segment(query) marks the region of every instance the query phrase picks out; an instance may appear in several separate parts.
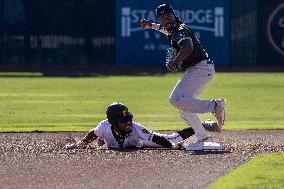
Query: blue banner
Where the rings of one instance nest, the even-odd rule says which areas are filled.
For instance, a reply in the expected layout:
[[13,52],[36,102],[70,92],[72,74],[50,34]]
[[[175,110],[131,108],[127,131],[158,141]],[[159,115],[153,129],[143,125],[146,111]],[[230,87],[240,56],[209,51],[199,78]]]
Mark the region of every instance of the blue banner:
[[229,62],[230,47],[229,20],[229,0],[176,0],[172,1],[150,0],[116,0],[116,63],[122,65],[152,65],[156,66],[165,64],[165,51],[168,46],[166,35],[151,29],[142,29],[140,26],[140,20],[145,19],[158,23],[155,14],[155,10],[159,4],[168,3],[174,8],[176,16],[181,17],[195,32],[212,60],[217,64],[228,64]]

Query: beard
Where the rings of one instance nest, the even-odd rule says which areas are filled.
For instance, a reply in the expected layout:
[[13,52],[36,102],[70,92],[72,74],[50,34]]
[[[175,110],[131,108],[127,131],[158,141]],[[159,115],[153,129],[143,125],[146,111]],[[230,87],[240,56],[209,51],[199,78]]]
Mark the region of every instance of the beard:
[[167,28],[165,29],[169,32],[172,32],[175,28],[177,24],[176,22],[170,22],[172,23],[167,23],[165,28]]
[[127,134],[132,132],[132,123],[131,125],[128,125],[127,129],[126,127],[126,132]]
[[120,129],[121,132],[127,134],[131,133],[132,131],[132,124],[127,125],[124,129]]

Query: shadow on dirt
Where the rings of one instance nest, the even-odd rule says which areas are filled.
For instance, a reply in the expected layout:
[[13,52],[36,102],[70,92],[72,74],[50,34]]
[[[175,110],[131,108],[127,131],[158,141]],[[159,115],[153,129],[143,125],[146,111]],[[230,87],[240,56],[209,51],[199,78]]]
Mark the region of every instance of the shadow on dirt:
[[225,150],[220,150],[222,151],[218,150],[220,151],[187,151],[193,155],[200,155],[215,154],[224,154],[233,153],[231,151]]

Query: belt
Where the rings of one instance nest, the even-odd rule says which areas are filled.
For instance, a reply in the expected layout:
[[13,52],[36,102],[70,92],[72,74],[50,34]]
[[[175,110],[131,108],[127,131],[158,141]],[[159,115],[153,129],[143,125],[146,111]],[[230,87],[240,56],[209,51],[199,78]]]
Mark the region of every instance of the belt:
[[[194,65],[194,66],[203,65],[209,64],[214,65],[213,61],[209,60],[203,60],[198,63]],[[193,66],[192,66],[192,67],[193,67]]]

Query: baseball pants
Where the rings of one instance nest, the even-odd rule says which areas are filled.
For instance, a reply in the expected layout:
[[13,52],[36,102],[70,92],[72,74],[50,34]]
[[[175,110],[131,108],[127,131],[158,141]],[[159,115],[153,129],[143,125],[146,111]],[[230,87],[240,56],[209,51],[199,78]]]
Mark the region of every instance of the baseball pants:
[[171,94],[169,98],[169,102],[177,109],[181,117],[186,124],[194,129],[198,141],[207,138],[209,135],[204,128],[197,114],[201,114],[206,113],[213,111],[215,104],[213,101],[207,100],[201,100],[195,97],[201,94],[203,90],[211,79],[212,79],[215,73],[214,66],[213,64],[207,64],[207,61],[201,61],[201,62],[192,67],[188,68],[185,72],[182,78],[178,81]]

